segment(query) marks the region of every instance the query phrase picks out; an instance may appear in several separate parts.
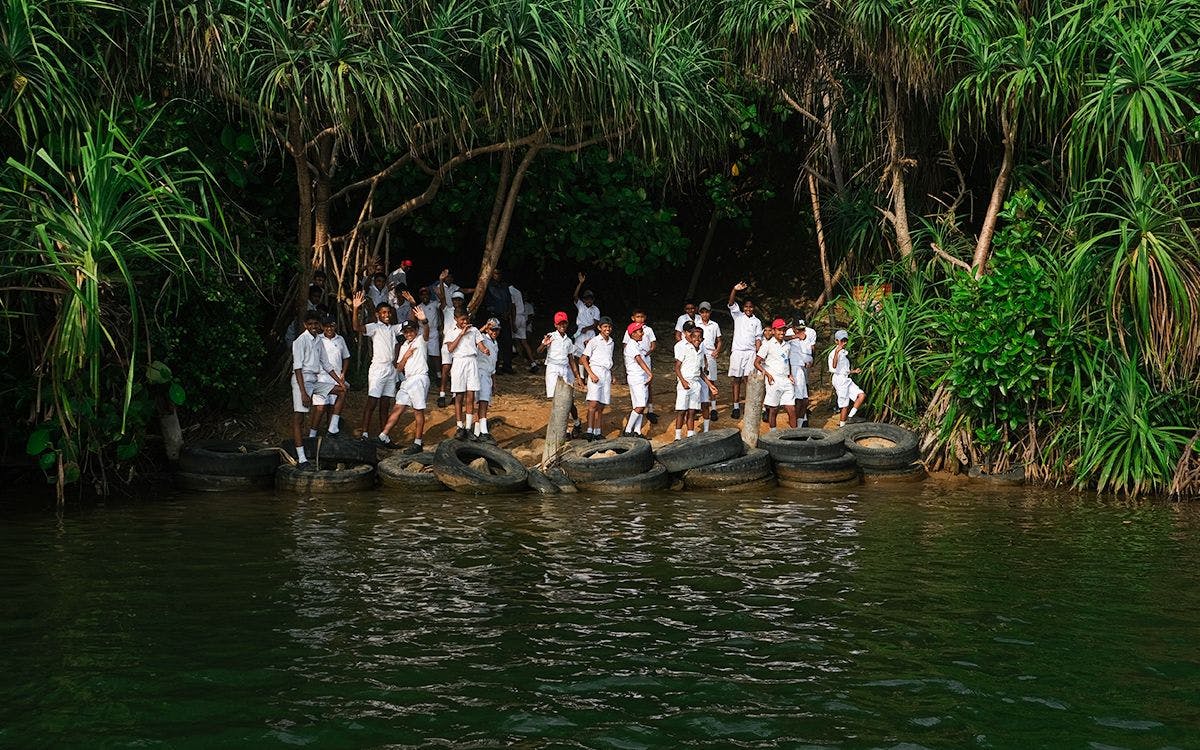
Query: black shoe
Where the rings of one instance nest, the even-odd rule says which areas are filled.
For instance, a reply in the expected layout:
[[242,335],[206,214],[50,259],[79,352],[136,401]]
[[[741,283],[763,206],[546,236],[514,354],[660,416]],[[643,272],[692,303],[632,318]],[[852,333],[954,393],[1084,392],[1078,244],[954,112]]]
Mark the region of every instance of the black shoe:
[[465,427],[460,427],[456,429],[454,434],[453,439],[460,440],[469,440],[470,434]]
[[769,419],[767,410],[764,408],[761,414],[761,421],[764,423],[768,423]]
[[711,409],[709,414],[709,418],[710,422],[714,422],[718,420],[719,416],[716,409]]
[[538,363],[532,363],[528,368],[528,372],[532,374],[538,371]]
[[490,433],[482,433],[477,436],[477,441],[483,443],[494,445],[498,442],[493,437]]
[[438,408],[445,408],[447,400],[444,395],[439,395],[436,402]]
[[657,414],[653,413],[654,412],[650,412],[646,414],[646,419],[652,424],[657,424],[659,420]]
[[402,453],[405,455],[413,455],[421,453],[423,450],[423,445],[419,445],[414,443],[403,449]]
[[296,468],[298,471],[302,471],[307,472],[316,470],[313,463],[307,460],[297,463]]
[[731,411],[731,419],[738,420],[741,416],[740,407],[735,405]]

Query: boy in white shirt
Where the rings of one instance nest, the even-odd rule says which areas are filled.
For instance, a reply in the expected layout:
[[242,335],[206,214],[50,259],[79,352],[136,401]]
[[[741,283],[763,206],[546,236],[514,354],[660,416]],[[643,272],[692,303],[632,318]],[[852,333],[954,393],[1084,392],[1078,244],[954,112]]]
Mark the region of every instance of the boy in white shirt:
[[584,348],[580,361],[587,377],[588,424],[586,440],[600,440],[603,433],[603,414],[605,407],[611,402],[611,374],[615,342],[611,339],[612,321],[606,317],[601,317],[598,322],[599,335],[591,339]]
[[732,382],[733,405],[731,415],[736,421],[741,415],[741,403],[746,378],[754,367],[755,353],[762,341],[763,333],[762,323],[754,315],[754,302],[750,299],[745,300],[740,309],[736,303],[736,295],[747,288],[746,282],[738,282],[731,290],[727,305],[734,322],[734,332],[731,346],[729,372]]
[[[569,318],[566,312],[560,311],[555,313],[553,319],[555,330],[544,336],[537,350],[539,354],[545,353],[545,375],[546,395],[548,399],[553,399],[557,383],[561,378],[570,386],[575,384],[576,358],[577,348],[567,332]],[[572,403],[569,411],[575,430],[580,428],[580,420],[576,406]]]
[[641,345],[644,334],[644,327],[641,323],[633,322],[627,327],[624,348],[624,358],[631,403],[631,412],[621,437],[642,437],[641,429],[653,374],[652,370],[645,358]]
[[522,292],[510,283],[508,290],[512,300],[513,318],[512,324],[513,328],[512,336],[514,341],[514,345],[520,348],[529,361],[529,373],[536,372],[537,364],[532,350],[528,342],[527,332],[529,320],[527,310],[529,306],[525,301]]
[[793,326],[789,328],[784,337],[790,347],[789,358],[793,380],[795,384],[795,404],[799,427],[804,427],[808,424],[809,408],[808,375],[813,360],[816,341],[816,330],[807,326],[803,317],[797,317]]
[[789,426],[793,428],[797,426],[795,405],[794,386],[789,363],[789,345],[783,340],[787,323],[782,319],[776,319],[764,333],[765,339],[757,351],[754,368],[764,374],[765,382],[764,406],[767,410],[767,420],[770,427],[775,429],[778,410],[781,408],[787,413]]
[[456,314],[454,336],[447,342],[447,349],[451,357],[451,391],[454,398],[456,414],[456,430],[454,438],[460,440],[470,439],[473,429],[475,397],[480,386],[478,354],[491,354],[483,336],[470,322],[469,313],[464,309]]
[[293,399],[293,438],[299,466],[306,467],[308,463],[303,445],[303,436],[301,432],[303,415],[308,413],[310,427],[315,425],[317,411],[310,412],[314,395],[327,396],[341,388],[336,382],[323,382],[319,380],[320,373],[326,372],[332,377],[336,377],[334,368],[326,361],[323,348],[318,339],[321,329],[320,318],[315,311],[309,311],[304,318],[304,329],[292,343],[292,359],[293,377],[291,386]]
[[495,440],[489,433],[487,423],[490,405],[494,391],[494,375],[497,369],[499,349],[498,337],[500,333],[501,321],[494,317],[487,320],[481,332],[484,337],[484,342],[488,349],[487,353],[478,355],[479,369],[479,388],[475,400],[476,418],[473,437],[478,441],[495,444]]
[[[643,309],[635,309],[631,315],[631,323],[642,325],[643,335],[640,344],[643,358],[647,366],[652,369],[652,355],[657,349],[657,342],[655,332],[647,323],[647,315]],[[658,423],[658,418],[654,411],[653,396],[652,389],[648,389],[647,394],[645,418],[653,425]],[[622,342],[627,344],[630,338],[627,332]]]
[[358,291],[353,300],[353,316],[355,331],[372,340],[372,358],[368,373],[368,389],[361,429],[361,438],[369,440],[372,416],[378,407],[378,425],[381,432],[395,395],[397,380],[397,373],[393,365],[396,355],[399,326],[394,324],[392,307],[386,303],[377,306],[375,310],[376,321],[364,326],[358,311],[365,301],[365,295]]
[[695,325],[698,321],[697,310],[695,303],[689,301],[684,303],[684,313],[678,317],[674,328],[675,334],[675,341],[678,342],[683,338],[683,324],[690,322]]
[[[705,351],[707,359],[707,373],[711,383],[718,384],[718,370],[717,359],[721,352],[723,341],[718,323],[711,319],[712,308],[709,302],[705,301],[700,303],[698,310],[698,318],[694,325],[702,331],[702,345]],[[709,431],[711,422],[717,420],[718,416],[717,407],[718,393],[711,396],[711,402],[702,403],[702,417],[704,421],[703,428],[705,432]]]
[[594,293],[590,290],[581,290],[586,280],[586,275],[581,272],[578,275],[578,283],[572,297],[577,308],[575,345],[581,350],[591,338],[598,334],[598,322],[601,316],[599,309],[594,304]]
[[465,296],[460,287],[453,282],[453,277],[448,269],[444,269],[439,275],[439,279],[432,287],[434,295],[440,305],[441,335],[440,361],[441,365],[439,394],[436,405],[440,408],[446,407],[446,391],[450,370],[451,358],[445,344],[456,329],[455,318],[459,311],[465,308]]
[[851,369],[850,359],[845,349],[848,341],[848,331],[838,330],[835,334],[835,347],[828,356],[828,369],[832,375],[831,379],[837,398],[840,415],[839,427],[843,427],[849,419],[853,418],[865,400],[865,392],[851,379],[850,375],[860,373],[861,369]]
[[386,286],[387,277],[382,273],[376,273],[371,277],[370,282],[365,289],[371,304],[370,309],[372,310],[377,309],[378,305],[384,303],[388,302],[388,290]]
[[[340,415],[345,402],[345,393],[349,388],[345,379],[351,354],[344,339],[337,331],[336,317],[328,315],[322,320],[323,334],[319,339],[327,364],[336,372],[337,376],[327,371],[322,371],[317,378],[322,381],[335,383],[341,386],[342,392],[327,395],[313,394],[312,399],[314,407],[319,407],[318,411],[330,413],[328,434],[335,435],[339,433]],[[314,425],[309,431],[309,437],[316,437],[317,432]]]
[[[426,332],[421,334],[426,343],[428,372],[440,373],[441,359],[440,355],[441,313],[441,304],[433,298],[429,287],[421,286],[418,291],[418,303],[414,308],[419,307],[424,317],[423,321],[427,328]],[[417,315],[418,322],[422,320],[421,316]]]
[[702,332],[691,323],[684,325],[684,338],[675,345],[674,352],[677,383],[676,400],[675,440],[680,440],[685,424],[688,438],[695,434],[695,415],[704,397],[703,393],[706,389],[710,394],[715,390],[715,386],[708,378],[704,364],[705,356],[702,350]]
[[377,439],[386,446],[392,444],[389,434],[407,407],[414,411],[415,438],[413,443],[402,451],[408,456],[423,452],[423,438],[425,427],[425,414],[429,384],[429,370],[426,337],[430,334],[431,326],[423,306],[415,306],[414,311],[418,322],[406,321],[400,326],[404,342],[400,345],[394,369],[404,374],[398,387],[395,403],[382,432]]

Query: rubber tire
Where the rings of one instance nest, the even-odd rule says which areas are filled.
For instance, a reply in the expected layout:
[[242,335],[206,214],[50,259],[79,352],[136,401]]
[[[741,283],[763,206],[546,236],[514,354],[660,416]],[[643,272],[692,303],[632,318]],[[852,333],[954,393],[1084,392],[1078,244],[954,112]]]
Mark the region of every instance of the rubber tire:
[[177,466],[179,471],[187,474],[210,475],[229,477],[272,477],[281,460],[280,453],[266,445],[236,441],[206,440],[183,445]]
[[573,482],[566,475],[561,468],[555,467],[550,469],[546,473],[547,477],[558,487],[561,493],[566,494],[578,493],[578,490]]
[[542,495],[552,495],[559,494],[563,491],[548,476],[537,469],[527,469],[527,481],[531,489]]
[[[331,462],[377,464],[379,460],[377,442],[337,437],[321,436],[317,438],[306,438],[303,443],[308,460],[317,463]],[[286,440],[280,445],[292,458],[296,458],[295,446],[290,440]],[[318,439],[320,443],[318,454]]]
[[927,473],[923,464],[916,461],[904,467],[889,469],[864,469],[863,474],[864,481],[871,484],[918,482],[927,478]]
[[765,449],[755,448],[738,457],[686,471],[683,475],[684,486],[688,489],[720,489],[752,482],[772,475],[772,459]]
[[805,484],[836,483],[859,479],[860,473],[856,462],[852,454],[846,453],[839,458],[827,461],[798,464],[776,463],[775,468],[776,476],[782,481]]
[[632,495],[665,490],[670,485],[670,476],[665,466],[660,463],[655,463],[651,469],[644,473],[635,476],[582,483],[577,484],[578,491],[586,493],[608,495]]
[[[646,472],[653,466],[654,456],[648,441],[637,438],[623,437],[586,443],[564,456],[559,464],[567,476],[574,482],[598,481],[608,479],[634,476]],[[618,454],[610,457],[596,458],[589,457],[606,450],[617,450]]]
[[356,463],[344,469],[303,470],[290,464],[282,464],[276,469],[275,482],[276,490],[304,494],[310,493],[329,494],[346,493],[374,489],[377,472],[372,464]]
[[[839,430],[844,439],[846,450],[854,454],[859,464],[865,470],[888,470],[905,468],[919,458],[917,435],[908,429],[885,423],[863,423],[847,425]],[[860,445],[857,441],[869,437],[881,438],[894,442],[895,446],[880,448]]]
[[852,479],[838,482],[823,482],[819,483],[801,482],[796,482],[780,479],[779,484],[783,488],[802,490],[823,490],[846,487],[859,486],[862,484],[862,479],[857,476]]
[[225,476],[179,471],[173,474],[173,483],[180,489],[193,492],[242,492],[268,490],[272,488],[274,480],[273,475],[261,476]]
[[845,449],[842,436],[835,432],[818,428],[804,427],[772,431],[759,437],[758,446],[767,450],[775,462],[791,464],[801,464],[835,459],[843,455]]
[[773,489],[777,486],[776,478],[772,475],[768,475],[752,481],[721,487],[708,488],[703,491],[712,491],[724,494],[735,494],[750,493]]
[[[527,468],[509,452],[490,444],[445,439],[439,446],[435,454],[433,466],[435,474],[439,480],[453,491],[465,494],[490,494],[520,492],[527,488]],[[478,458],[485,458],[490,465],[502,468],[505,473],[500,475],[482,474],[469,468],[466,462]]]
[[978,466],[972,466],[968,471],[968,477],[973,481],[992,486],[1007,487],[1017,487],[1026,485],[1026,470],[1024,465],[1019,465],[1004,472],[996,473],[983,473]]
[[744,451],[739,430],[735,428],[723,428],[681,439],[659,449],[655,454],[658,461],[664,465],[669,472],[678,473],[739,457]]
[[431,472],[413,471],[403,468],[409,464],[416,462],[428,467],[433,464],[434,457],[432,453],[423,452],[418,454],[408,455],[398,454],[390,456],[380,461],[376,467],[381,485],[392,488],[403,489],[415,492],[435,492],[446,491],[447,487]]

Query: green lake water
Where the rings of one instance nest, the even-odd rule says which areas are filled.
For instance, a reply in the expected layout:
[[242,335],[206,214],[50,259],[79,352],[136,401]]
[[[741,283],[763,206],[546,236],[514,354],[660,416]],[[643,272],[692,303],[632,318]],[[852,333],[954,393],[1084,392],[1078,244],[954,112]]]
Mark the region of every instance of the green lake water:
[[306,499],[266,494],[235,497],[172,495],[54,514],[9,510],[0,515],[0,746],[15,748],[367,748],[371,747],[518,748],[1200,748],[1200,507],[1117,503],[1066,493],[925,484],[807,494],[781,490],[740,497],[677,493],[642,498],[403,496],[391,494]]

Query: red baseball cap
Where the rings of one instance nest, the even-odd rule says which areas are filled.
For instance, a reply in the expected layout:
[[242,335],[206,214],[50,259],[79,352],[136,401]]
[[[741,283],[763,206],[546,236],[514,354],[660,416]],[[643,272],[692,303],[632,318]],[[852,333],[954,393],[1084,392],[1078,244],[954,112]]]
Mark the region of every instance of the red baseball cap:
[[785,329],[787,325],[785,321],[782,318],[778,318],[773,321],[771,328],[776,329]]
[[401,266],[405,268],[409,268],[413,266],[413,262],[407,259],[402,261]]
[[627,327],[627,333],[631,334],[635,332],[644,328],[644,324],[636,322],[632,322]]
[[561,322],[567,322],[569,319],[568,315],[564,312],[560,311],[555,313],[553,320],[556,325]]

